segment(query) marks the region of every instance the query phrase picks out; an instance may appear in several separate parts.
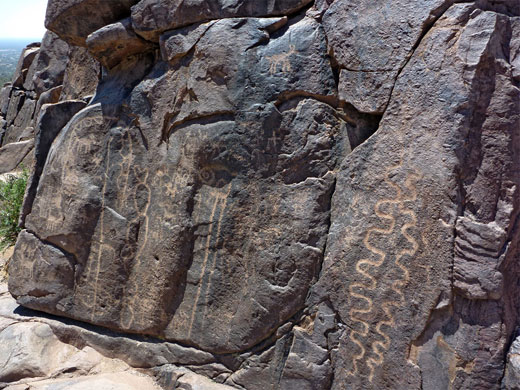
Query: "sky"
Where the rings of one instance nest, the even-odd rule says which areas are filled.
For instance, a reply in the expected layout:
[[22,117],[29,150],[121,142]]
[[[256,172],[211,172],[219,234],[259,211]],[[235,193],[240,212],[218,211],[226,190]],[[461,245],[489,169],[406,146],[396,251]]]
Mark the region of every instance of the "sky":
[[40,41],[45,31],[44,23],[47,0],[0,0],[0,39],[31,39]]

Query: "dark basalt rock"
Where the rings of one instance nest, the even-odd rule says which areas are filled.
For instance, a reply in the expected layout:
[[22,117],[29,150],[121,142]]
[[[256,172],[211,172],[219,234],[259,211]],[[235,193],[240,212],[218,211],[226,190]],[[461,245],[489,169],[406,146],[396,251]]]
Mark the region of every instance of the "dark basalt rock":
[[[9,141],[36,132],[34,169],[20,219],[25,229],[18,240],[10,270],[9,291],[23,306],[122,332],[119,342],[98,341],[99,348],[151,370],[166,389],[183,377],[176,364],[228,386],[246,390],[405,389],[515,389],[520,375],[516,360],[517,341],[507,354],[519,327],[520,93],[519,87],[520,29],[518,6],[512,1],[453,2],[443,0],[371,3],[364,1],[193,1],[155,0],[103,2],[50,0],[46,23],[59,36],[49,33],[32,63],[26,60],[24,82],[1,89],[0,123]],[[130,340],[147,335],[146,349],[132,351]]]
[[271,1],[239,0],[165,0],[140,0],[131,10],[132,23],[137,33],[147,39],[156,41],[163,32],[196,23],[210,20],[239,17],[263,17],[288,15],[294,13],[311,2],[311,0],[275,0]]
[[79,99],[83,99],[94,94],[101,75],[101,66],[97,60],[83,47],[72,46],[68,54],[68,62],[65,71],[63,81],[63,89],[59,95],[59,99],[53,102]]
[[112,0],[108,1],[102,0],[49,0],[48,3],[45,21],[46,28],[54,32],[70,44],[78,46],[85,46],[85,41],[88,35],[102,27],[122,19],[130,14],[130,7],[139,0]]

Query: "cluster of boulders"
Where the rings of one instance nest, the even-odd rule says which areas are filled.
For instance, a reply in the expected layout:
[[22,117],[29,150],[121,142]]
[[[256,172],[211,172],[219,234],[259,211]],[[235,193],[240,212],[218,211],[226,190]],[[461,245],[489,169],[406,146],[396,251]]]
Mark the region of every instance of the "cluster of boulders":
[[93,96],[99,79],[101,68],[99,64],[85,49],[71,46],[61,39],[54,33],[48,31],[43,38],[42,42],[28,45],[23,51],[17,66],[12,82],[4,85],[0,92],[0,173],[10,172],[18,167],[23,161],[26,168],[32,168],[34,156],[34,144],[39,115],[43,106],[47,104],[53,104],[63,101],[80,99],[86,101]]
[[418,390],[520,388],[516,342],[505,359],[520,324],[520,3],[512,0],[399,0],[375,2],[368,0],[49,0],[46,18],[47,34],[40,48],[26,48],[13,83],[2,90],[3,150],[35,136],[32,172],[21,215],[22,230],[9,267],[9,290],[20,305],[94,327],[71,331],[48,323],[57,339],[80,349],[87,345],[107,357],[123,359],[129,367],[147,369],[165,389],[187,388],[182,378],[194,378],[191,389],[234,388],[251,390],[402,389]]

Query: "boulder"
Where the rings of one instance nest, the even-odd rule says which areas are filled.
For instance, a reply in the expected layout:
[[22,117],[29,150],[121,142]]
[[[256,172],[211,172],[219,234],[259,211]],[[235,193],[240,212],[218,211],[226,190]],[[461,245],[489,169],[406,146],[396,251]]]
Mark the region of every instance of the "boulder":
[[39,114],[43,105],[48,104],[54,104],[59,102],[61,94],[64,86],[60,85],[42,93],[39,97],[36,105],[35,114],[33,118],[33,124],[36,126]]
[[223,0],[190,0],[186,1],[178,0],[140,0],[132,9],[132,23],[137,33],[148,40],[157,41],[161,33],[200,22],[218,19],[241,17],[257,17],[280,16],[292,14],[311,2],[311,0],[277,0],[266,2],[251,0],[233,0],[229,1]]
[[339,82],[339,90],[340,98],[363,112],[372,113],[383,113],[390,98],[396,78],[408,60],[415,47],[434,22],[453,2],[452,0],[402,0],[386,2],[383,8],[380,3],[367,0],[335,0],[323,15],[323,25],[326,31],[331,52],[340,69]]
[[128,57],[154,49],[154,45],[137,36],[133,30],[130,17],[121,21],[105,26],[89,35],[86,41],[87,47],[89,51],[102,65],[108,69],[112,68],[118,64],[124,59]]
[[48,31],[44,35],[39,53],[29,69],[24,85],[24,89],[29,90],[34,90],[39,97],[42,93],[62,84],[65,70],[68,60],[69,45],[52,32]]
[[7,113],[8,107],[10,102],[10,98],[12,91],[12,87],[11,85],[7,85],[0,90],[0,115],[5,116]]
[[102,27],[122,19],[130,15],[130,7],[139,0],[113,0],[109,1],[99,0],[49,0],[45,20],[45,24],[46,28],[56,33],[63,39],[69,43],[78,46],[85,46],[85,41],[88,35]]
[[159,390],[163,388],[173,388],[189,390],[224,390],[233,388],[218,383],[185,368],[179,368],[176,364],[194,365],[195,370],[215,360],[213,356],[195,349],[169,343],[159,343],[142,338],[130,337],[93,328],[86,328],[84,324],[72,321],[64,322],[57,318],[50,318],[18,306],[6,291],[6,284],[0,284],[0,387],[4,389],[17,390],[30,388],[43,390],[62,389],[139,390]]
[[16,117],[6,133],[4,140],[4,144],[15,142],[19,139],[22,134],[32,123],[36,102],[30,98],[26,98],[23,102],[23,104],[17,113]]
[[87,346],[80,349],[72,345],[62,342],[54,333],[52,328],[48,324],[39,322],[19,322],[11,320],[6,322],[6,318],[2,318],[5,324],[0,333],[0,386],[5,389],[17,390],[27,388],[44,390],[59,389],[68,389],[83,390],[95,388],[101,390],[159,390],[160,388],[152,379],[133,370],[121,360],[106,358],[92,348]]
[[322,274],[314,292],[318,301],[329,300],[346,326],[340,333],[335,362],[333,390],[348,384],[357,389],[388,388],[427,389],[498,389],[504,367],[505,348],[516,322],[500,308],[517,302],[518,286],[508,271],[518,259],[519,232],[513,228],[519,208],[519,160],[513,146],[519,135],[519,90],[511,81],[511,66],[505,64],[504,50],[510,39],[510,19],[502,14],[477,9],[471,4],[457,4],[446,11],[422,41],[398,78],[387,110],[376,134],[343,161],[336,186],[342,189],[333,196],[332,220]]
[[[70,50],[68,56],[68,61],[63,80],[63,87],[59,94],[59,101],[73,100],[82,99],[95,93],[100,76],[101,70],[99,62],[92,57],[85,48],[74,46]],[[45,103],[57,103],[58,99],[51,99]]]
[[[90,106],[74,117],[61,131],[49,153],[31,212],[27,215],[25,226],[37,235],[31,239],[38,251],[37,239],[56,245],[77,265],[59,273],[65,282],[55,289],[57,296],[35,297],[27,287],[35,283],[43,290],[50,280],[24,278],[27,255],[14,256],[18,266],[10,288],[24,305],[127,331],[151,334],[195,345],[212,352],[236,352],[260,342],[301,309],[308,289],[315,279],[325,243],[330,193],[334,182],[330,173],[342,155],[350,153],[349,133],[356,132],[331,105],[310,98],[290,96],[302,90],[326,100],[334,93],[334,79],[326,53],[325,37],[317,22],[307,18],[290,26],[279,37],[248,51],[250,56],[239,61],[242,50],[269,39],[268,26],[283,26],[279,19],[225,19],[214,24],[198,42],[193,60],[174,72],[167,71],[134,88],[126,110],[113,117],[104,113],[115,104],[114,81],[104,81]],[[166,197],[176,199],[164,208],[149,207],[152,201]],[[96,286],[108,286],[104,278],[118,278],[118,288],[98,291]],[[144,94],[157,103],[155,109],[149,112],[141,102]],[[248,253],[251,264],[238,267],[241,252]],[[144,295],[140,286],[150,277],[156,281]],[[290,71],[300,69],[307,76],[292,79]],[[221,57],[209,60],[213,50],[219,50]],[[246,69],[256,68],[253,80]],[[124,253],[125,263],[119,263],[120,253]],[[74,295],[68,283],[74,279]],[[61,187],[61,194],[56,197],[55,187]],[[112,78],[121,77],[115,69]],[[280,108],[272,104],[279,98]]]
[[505,372],[504,381],[505,389],[510,390],[516,390],[520,389],[520,338],[517,336],[513,342],[508,352],[507,359],[507,363]]
[[40,50],[39,46],[35,47],[31,46],[27,46],[23,51],[21,55],[14,74],[14,79],[17,79],[13,82],[13,86],[18,87],[22,87],[25,81],[26,76],[29,68],[32,63],[37,56]]
[[26,93],[21,90],[14,90],[9,98],[7,111],[5,117],[7,127],[8,126],[12,125],[19,113],[23,106],[26,97]]
[[35,157],[34,164],[31,168],[31,175],[28,181],[20,216],[21,225],[23,226],[26,215],[30,212],[42,172],[52,143],[60,131],[74,115],[86,106],[86,103],[82,101],[66,101],[56,104],[45,104],[39,112],[36,121]]
[[34,139],[24,141],[14,142],[7,144],[0,148],[0,174],[10,172],[16,169],[28,154],[32,150],[34,146]]

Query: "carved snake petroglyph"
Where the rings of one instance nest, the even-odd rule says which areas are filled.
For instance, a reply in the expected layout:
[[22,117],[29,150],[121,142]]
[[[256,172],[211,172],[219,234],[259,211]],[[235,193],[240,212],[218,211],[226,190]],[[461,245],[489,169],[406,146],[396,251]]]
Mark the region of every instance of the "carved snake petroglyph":
[[[392,310],[403,305],[405,301],[403,289],[410,279],[410,272],[402,261],[405,256],[414,256],[419,247],[418,241],[407,231],[417,225],[417,218],[414,211],[406,207],[405,202],[414,202],[417,197],[417,193],[414,182],[418,179],[418,174],[414,173],[410,174],[405,181],[406,193],[404,194],[400,187],[390,180],[390,173],[401,168],[402,164],[386,169],[384,182],[395,191],[395,197],[383,199],[376,202],[374,209],[376,216],[388,223],[388,227],[373,227],[368,230],[363,240],[363,244],[374,256],[359,260],[355,266],[356,272],[364,278],[367,282],[354,282],[349,287],[350,296],[358,301],[358,305],[353,305],[349,312],[352,321],[358,325],[359,329],[351,329],[349,337],[350,341],[358,347],[359,351],[352,359],[352,369],[346,373],[353,376],[359,372],[359,364],[364,361],[369,370],[369,381],[372,383],[376,367],[382,364],[384,360],[384,353],[390,346],[391,340],[384,328],[395,326],[395,319]],[[385,252],[373,244],[373,234],[380,234],[389,236],[395,233],[397,219],[390,213],[383,211],[384,206],[396,206],[400,216],[409,218],[410,222],[404,223],[400,230],[401,234],[411,246],[403,249],[396,254],[394,263],[402,274],[402,278],[394,281],[391,288],[394,293],[400,298],[396,300],[386,300],[380,306],[385,314],[385,318],[376,324],[375,331],[382,340],[376,340],[371,343],[371,351],[367,351],[365,339],[369,338],[370,325],[361,317],[374,311],[374,302],[370,296],[379,284],[376,279],[370,271],[370,267],[380,268],[392,254]]]

